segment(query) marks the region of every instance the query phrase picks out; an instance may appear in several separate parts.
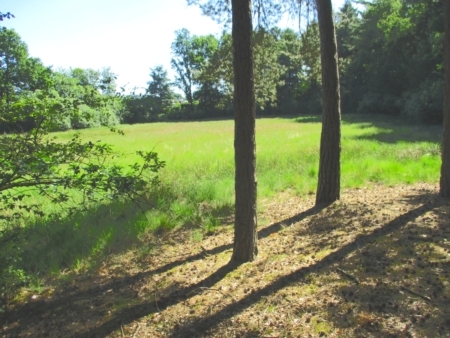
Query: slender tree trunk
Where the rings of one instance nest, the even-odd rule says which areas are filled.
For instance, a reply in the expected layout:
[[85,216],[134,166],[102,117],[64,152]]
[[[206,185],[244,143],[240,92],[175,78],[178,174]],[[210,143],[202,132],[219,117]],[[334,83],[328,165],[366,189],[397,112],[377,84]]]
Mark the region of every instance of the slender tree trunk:
[[321,204],[334,202],[340,198],[340,97],[337,48],[336,36],[333,17],[331,0],[316,0],[317,5],[319,26],[321,45],[322,90],[323,94],[323,105],[322,128],[320,151],[319,175],[316,199],[316,204]]
[[444,8],[444,61],[445,73],[444,96],[444,104],[443,115],[444,119],[443,126],[442,156],[441,176],[440,183],[440,195],[444,197],[450,197],[450,0],[443,0]]
[[251,43],[252,29],[251,0],[232,0],[232,31],[234,54],[233,64],[234,68],[234,99],[235,121],[235,138],[234,142],[235,152],[235,222],[234,245],[232,261],[240,263],[254,260],[257,254],[257,239],[256,228],[257,224],[256,203],[257,188],[256,175],[255,132],[255,98],[253,64],[253,55]]

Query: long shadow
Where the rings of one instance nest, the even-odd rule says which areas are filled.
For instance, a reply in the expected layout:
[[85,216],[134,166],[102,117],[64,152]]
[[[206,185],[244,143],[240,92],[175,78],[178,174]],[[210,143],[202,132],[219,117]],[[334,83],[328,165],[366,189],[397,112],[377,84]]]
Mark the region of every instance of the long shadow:
[[387,131],[380,132],[376,134],[359,136],[355,137],[355,139],[360,140],[378,141],[378,142],[394,144],[400,142],[406,142],[411,143],[422,142],[441,143],[441,138],[442,128],[438,127],[420,127],[422,128],[414,127],[405,127],[403,128],[398,128]]
[[[136,319],[147,315],[153,313],[162,311],[168,307],[188,298],[197,290],[204,287],[206,288],[210,287],[225,277],[230,272],[237,268],[239,264],[231,262],[223,266],[206,278],[199,282],[190,286],[176,290],[167,296],[157,299],[150,303],[140,304],[121,312],[118,316],[115,316],[95,329],[81,332],[72,333],[70,337],[102,337],[126,324],[130,323]],[[73,302],[80,299],[89,298],[89,292],[83,292],[78,294],[72,294],[68,297],[63,298],[49,304],[44,301],[35,303],[30,307],[21,309],[22,317],[13,318],[14,321],[26,318],[26,314],[35,314],[37,321],[49,316],[45,314],[54,313],[53,311],[63,310],[67,307],[71,307]],[[21,332],[20,327],[16,326],[5,331],[8,336],[19,336]],[[63,327],[70,326],[71,318],[64,318],[58,325],[64,333]],[[0,317],[0,323],[13,323],[10,317],[2,318]],[[127,281],[135,281],[142,274],[138,274],[135,278],[131,278]],[[103,286],[100,290],[105,290],[110,286]],[[49,332],[43,332],[44,336]],[[51,310],[47,305],[51,305]]]
[[[18,308],[11,310],[7,313],[0,316],[0,322],[14,322],[28,317],[32,314],[41,312],[54,313],[74,303],[76,299],[95,298],[103,294],[108,290],[113,290],[114,293],[120,293],[125,291],[132,285],[136,284],[148,277],[166,272],[185,263],[201,260],[210,255],[216,255],[232,248],[232,244],[223,245],[177,260],[154,269],[121,278],[116,278],[106,283],[80,291],[76,285],[68,286],[63,286],[64,296],[58,297],[48,300],[37,300],[33,302],[29,302]],[[222,278],[236,266],[228,265],[221,268],[216,272],[201,282],[187,288],[176,291],[164,300],[157,301],[160,311],[164,306],[165,302],[173,306],[178,294],[186,294],[193,290],[203,287],[209,287]],[[262,229],[258,233],[258,238],[263,239],[283,229],[284,226],[298,222],[323,210],[327,205],[321,205],[309,209],[291,217],[272,224]],[[139,305],[137,309],[135,318],[139,318],[140,314],[144,315],[150,313],[153,305]],[[18,333],[17,329],[11,328],[9,332],[13,335]]]
[[109,320],[93,330],[84,331],[73,335],[73,337],[94,337],[103,336],[116,330],[122,325],[128,324],[139,318],[140,318],[149,314],[163,311],[170,306],[177,304],[181,301],[189,298],[197,290],[201,288],[209,288],[222,279],[230,272],[236,269],[240,264],[230,262],[220,268],[215,272],[200,282],[187,287],[176,290],[166,297],[158,299],[151,303],[141,304],[127,309]]
[[[145,273],[141,273],[141,276],[144,277],[155,274],[158,274],[166,272],[176,267],[184,264],[190,262],[203,259],[207,255],[216,255],[225,251],[232,249],[233,245],[231,244],[216,247],[212,249],[206,250],[194,255],[192,255],[183,259],[172,262],[153,270],[146,271]],[[283,229],[283,226],[299,222],[305,218],[313,215],[318,213],[329,205],[325,205],[315,206],[309,209],[291,217],[278,222],[272,224],[258,231],[258,239],[262,239],[268,237],[272,234],[278,232]]]
[[298,123],[321,123],[322,121],[322,115],[304,115],[306,116],[302,116],[296,117],[294,121]]
[[[232,317],[257,302],[263,297],[267,296],[293,283],[297,283],[308,274],[314,272],[325,269],[334,263],[340,261],[356,250],[360,249],[367,244],[375,241],[379,238],[397,230],[410,221],[431,210],[435,207],[435,203],[427,203],[396,218],[381,228],[375,230],[371,233],[366,235],[359,235],[355,240],[332,253],[313,265],[299,269],[279,279],[270,285],[253,293],[242,299],[226,306],[218,312],[193,323],[180,327],[172,333],[171,337],[183,337],[192,336],[194,332],[201,332],[198,336],[208,336],[208,331],[220,323]],[[74,337],[90,337],[105,336],[125,325],[153,313],[159,312],[188,298],[198,289],[204,287],[210,287],[222,279],[238,266],[229,264],[222,267],[210,276],[196,284],[184,288],[178,289],[167,296],[159,299],[155,302],[147,303],[124,308],[115,314],[100,326],[74,333]],[[272,224],[272,231],[280,227],[285,221]],[[18,331],[12,330],[8,334],[14,335]],[[298,215],[289,219],[298,219]],[[67,306],[68,299],[66,303],[61,305]],[[309,213],[314,212],[308,209]]]
[[366,235],[360,235],[351,242],[325,257],[320,261],[310,266],[301,268],[281,278],[264,288],[252,293],[252,294],[234,303],[227,305],[221,310],[196,322],[184,326],[172,333],[171,338],[192,336],[192,332],[201,332],[197,337],[208,336],[208,331],[220,323],[228,319],[241,312],[246,308],[256,303],[264,297],[268,296],[294,283],[297,283],[308,274],[322,270],[328,267],[334,263],[342,260],[348,255],[369,243],[373,242],[379,238],[395,231],[417,217],[433,209],[436,206],[432,204],[426,204],[402,215],[396,218],[381,228],[375,230],[371,233]]
[[[403,330],[404,336],[412,336],[408,329],[415,326],[420,328],[422,336],[448,336],[450,329],[450,321],[448,321],[448,292],[446,286],[446,281],[450,275],[450,266],[446,258],[450,245],[444,240],[450,236],[448,209],[448,201],[433,195],[428,196],[406,196],[408,203],[413,205],[424,201],[424,197],[434,206],[433,210],[414,222],[410,222],[396,232],[380,241],[362,248],[359,254],[350,257],[339,267],[349,271],[361,271],[369,282],[356,285],[352,283],[345,284],[334,294],[339,300],[336,307],[326,308],[328,315],[327,322],[332,322],[334,327],[345,329],[352,323],[359,323],[355,328],[355,336],[367,336],[369,331],[381,337],[395,337],[389,327],[379,324],[387,319],[393,320],[400,317],[406,318],[406,322],[399,331]],[[405,286],[417,294],[413,295],[403,289]],[[368,314],[365,320],[361,321],[360,313]],[[347,312],[348,308],[356,309]],[[433,222],[428,222],[432,218]]]
[[393,144],[400,142],[414,143],[421,142],[441,143],[442,127],[438,125],[424,125],[406,121],[398,117],[379,115],[343,115],[342,122],[345,125],[357,124],[362,129],[373,127],[381,129],[378,133],[369,135],[357,136],[354,139],[361,140],[367,140]]

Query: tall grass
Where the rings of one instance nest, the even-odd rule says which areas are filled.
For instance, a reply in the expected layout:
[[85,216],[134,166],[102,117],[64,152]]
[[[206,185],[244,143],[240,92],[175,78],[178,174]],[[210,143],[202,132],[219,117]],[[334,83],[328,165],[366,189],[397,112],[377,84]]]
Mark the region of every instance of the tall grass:
[[[234,196],[234,171],[233,120],[221,121],[160,123],[122,126],[125,136],[112,133],[106,128],[83,130],[80,135],[86,140],[106,142],[112,144],[118,156],[113,160],[120,164],[127,165],[138,161],[135,151],[154,149],[167,164],[161,174],[162,185],[158,191],[150,192],[154,205],[143,214],[135,207],[121,203],[106,206],[94,206],[90,212],[56,222],[30,219],[20,251],[14,251],[18,258],[17,270],[23,271],[40,285],[40,276],[52,274],[61,276],[63,270],[74,271],[93,267],[103,255],[122,252],[140,240],[146,233],[188,226],[196,230],[196,239],[200,241],[202,235],[213,232],[220,223],[220,217],[229,215],[232,211]],[[405,124],[387,117],[363,118],[356,116],[344,116],[342,127],[342,188],[359,187],[377,183],[393,185],[400,184],[411,184],[419,181],[437,182],[439,178],[441,129],[437,127],[421,127]],[[317,181],[321,124],[317,117],[296,118],[266,118],[257,120],[257,160],[258,198],[269,198],[282,190],[301,195],[315,192]],[[74,131],[54,134],[62,141],[70,139]],[[49,209],[55,206],[45,205]]]
[[[135,160],[134,151],[155,149],[168,164],[162,174],[163,181],[177,188],[180,198],[185,198],[195,201],[231,202],[234,189],[233,182],[234,172],[233,121],[161,123],[140,125],[122,126],[126,136],[113,135],[106,129],[100,128],[83,131],[82,137],[91,140],[99,139],[112,144],[121,156],[117,161],[125,165]],[[421,127],[410,125],[395,126],[399,121],[385,117],[363,122],[355,116],[344,117],[342,128],[342,187],[353,187],[375,182],[391,184],[413,183],[419,181],[432,182],[438,180],[440,160],[440,139],[441,131],[439,127]],[[267,118],[257,120],[257,164],[259,196],[264,197],[270,196],[280,190],[292,189],[300,195],[315,189],[317,179],[320,132],[321,124],[315,119],[300,119]],[[60,134],[60,138],[70,138],[71,132]]]
[[[84,130],[81,135],[87,140],[100,140],[113,145],[119,155],[115,161],[125,165],[136,161],[135,151],[154,149],[167,164],[161,174],[165,192],[158,197],[158,207],[148,212],[147,217],[150,229],[167,228],[185,224],[201,223],[203,216],[198,206],[208,204],[206,219],[218,210],[228,210],[233,206],[234,192],[234,171],[233,120],[222,121],[161,123],[122,126],[125,136],[110,133],[106,128]],[[419,181],[437,182],[439,174],[441,128],[409,125],[397,119],[386,117],[363,117],[350,115],[343,118],[342,129],[342,188],[357,187],[378,183],[393,185],[398,184],[411,184]],[[288,190],[295,194],[302,195],[315,192],[317,181],[321,124],[318,116],[296,118],[266,118],[257,120],[257,169],[259,198],[268,198],[279,192]],[[71,132],[57,134],[61,140],[68,139],[72,136]]]

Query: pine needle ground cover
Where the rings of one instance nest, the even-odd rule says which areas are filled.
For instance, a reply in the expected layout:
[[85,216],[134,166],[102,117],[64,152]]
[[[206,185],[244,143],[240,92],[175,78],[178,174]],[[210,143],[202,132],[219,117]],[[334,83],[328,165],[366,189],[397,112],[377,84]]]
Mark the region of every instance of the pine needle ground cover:
[[[258,119],[258,158],[260,253],[257,261],[237,267],[227,266],[231,254],[233,185],[233,121],[196,122],[124,126],[126,137],[113,136],[105,129],[86,130],[82,135],[94,141],[98,139],[117,145],[118,161],[130,161],[135,150],[154,148],[168,164],[162,176],[163,188],[156,195],[154,205],[144,213],[130,205],[97,206],[89,213],[54,224],[34,222],[26,234],[20,263],[23,271],[32,277],[31,282],[8,301],[8,308],[0,313],[0,323],[3,336],[104,336],[167,337],[206,336],[228,337],[371,336],[447,336],[450,332],[448,301],[449,249],[449,203],[437,197],[437,183],[439,176],[440,128],[410,126],[396,127],[399,121],[369,120],[353,116],[343,118],[342,169],[344,192],[341,201],[323,209],[313,208],[317,171],[320,124],[316,116],[293,119]],[[59,135],[63,139],[71,135],[67,133]]]
[[158,236],[149,236],[142,245],[147,250],[131,250],[125,254],[111,254],[94,270],[76,275],[69,281],[39,293],[29,292],[1,318],[4,337],[55,337],[62,336],[85,337],[349,337],[442,337],[450,335],[450,293],[449,289],[450,261],[449,201],[440,199],[435,185],[416,184],[408,187],[375,186],[369,189],[349,189],[343,195],[341,201],[323,209],[313,208],[314,196],[300,198],[282,194],[265,204],[265,211],[260,214],[263,224],[259,230],[259,255],[256,261],[236,267],[226,265],[231,256],[232,227],[226,226],[200,241],[192,241],[189,230],[181,229]]

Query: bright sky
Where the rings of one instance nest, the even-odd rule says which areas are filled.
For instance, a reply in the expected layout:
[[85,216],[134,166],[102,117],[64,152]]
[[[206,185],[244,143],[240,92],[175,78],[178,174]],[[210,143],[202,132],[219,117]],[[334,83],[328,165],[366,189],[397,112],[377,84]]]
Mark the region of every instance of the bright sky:
[[[161,64],[173,75],[170,69],[170,47],[177,29],[186,28],[194,35],[212,34],[219,35],[222,30],[220,26],[207,17],[201,15],[200,10],[194,6],[187,6],[186,0],[27,0],[1,0],[0,5],[0,13],[12,12],[15,18],[1,22],[0,25],[15,29],[28,46],[30,55],[41,59],[45,65],[51,66],[55,69],[75,67],[98,69],[109,67],[118,77],[117,81],[120,86],[126,85],[128,90],[137,87],[145,87],[150,78],[149,73],[150,68]],[[339,4],[344,0],[337,0]]]

